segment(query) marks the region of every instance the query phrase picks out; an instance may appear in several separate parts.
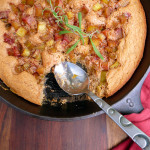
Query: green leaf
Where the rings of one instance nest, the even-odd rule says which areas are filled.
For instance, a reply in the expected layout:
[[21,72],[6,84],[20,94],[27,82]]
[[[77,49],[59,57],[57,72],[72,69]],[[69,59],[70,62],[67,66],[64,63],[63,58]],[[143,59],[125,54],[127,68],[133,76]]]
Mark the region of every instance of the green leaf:
[[68,24],[68,18],[65,14],[64,16],[64,20],[65,24]]
[[84,46],[84,39],[82,34],[78,31],[77,31],[80,36],[83,43]]
[[76,26],[68,24],[66,24],[67,27],[74,30],[75,31],[77,31],[82,32],[80,28]]
[[53,6],[51,0],[48,1],[48,0],[47,1],[50,5],[53,10]]
[[59,35],[70,33],[74,33],[72,31],[64,30],[65,31],[61,31],[60,30]]
[[75,49],[78,44],[79,43],[81,39],[79,39],[76,43],[69,48],[66,53],[68,54],[69,53],[74,49]]
[[78,14],[79,26],[81,30],[81,28],[82,17],[82,13],[80,11]]
[[100,57],[103,61],[104,59],[104,58],[98,50],[93,42],[91,38],[90,37],[90,41],[94,50],[98,57]]
[[56,12],[55,11],[52,12],[54,16],[55,17],[57,18],[58,16]]

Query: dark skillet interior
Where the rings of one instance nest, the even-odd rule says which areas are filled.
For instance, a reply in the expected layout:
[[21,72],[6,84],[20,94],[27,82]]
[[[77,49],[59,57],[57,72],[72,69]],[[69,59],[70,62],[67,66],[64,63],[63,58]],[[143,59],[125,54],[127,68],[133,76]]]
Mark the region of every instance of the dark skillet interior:
[[[41,107],[33,104],[27,101],[13,93],[9,90],[4,90],[4,89],[0,87],[0,92],[1,100],[9,104],[13,107],[25,113],[29,114],[33,116],[39,117],[43,119],[52,120],[56,120],[58,121],[63,120],[65,121],[70,120],[81,119],[94,116],[101,110],[99,108],[94,102],[85,100],[68,103],[64,105],[63,106],[59,104],[54,106],[50,106],[49,104],[46,104]],[[150,64],[150,32],[149,34],[150,26],[150,0],[142,0],[143,7],[144,7],[147,19],[147,24],[148,28],[147,37],[144,54],[143,58],[139,66],[132,77],[125,86],[114,95],[112,97],[105,99],[110,105],[111,105],[117,102],[117,101],[121,101],[122,98],[133,89],[140,80],[146,71],[148,67]],[[0,85],[5,86],[1,81]]]

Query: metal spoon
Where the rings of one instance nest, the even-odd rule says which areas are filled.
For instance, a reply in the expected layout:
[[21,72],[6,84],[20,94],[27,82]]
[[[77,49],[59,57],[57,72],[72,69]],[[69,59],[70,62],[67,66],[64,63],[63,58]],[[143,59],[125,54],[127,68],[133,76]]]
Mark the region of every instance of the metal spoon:
[[126,132],[127,135],[131,137],[133,141],[139,145],[142,149],[146,150],[150,150],[150,138],[138,128],[134,125],[128,120],[124,117],[118,112],[109,105],[103,100],[90,91],[89,90],[89,79],[87,74],[83,69],[76,65],[72,63],[68,62],[64,62],[60,64],[56,66],[55,65],[54,74],[56,79],[60,87],[66,92],[71,95],[80,95],[84,93],[85,93],[92,98],[102,110],[116,123],[117,123],[120,128]]

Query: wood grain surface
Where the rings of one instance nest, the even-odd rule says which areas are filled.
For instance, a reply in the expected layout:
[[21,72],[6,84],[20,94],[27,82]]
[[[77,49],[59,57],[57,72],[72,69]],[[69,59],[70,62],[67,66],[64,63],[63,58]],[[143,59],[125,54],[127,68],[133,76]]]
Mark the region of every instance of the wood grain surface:
[[41,120],[21,113],[21,112],[17,111],[0,101],[0,150],[107,150],[111,148],[119,143],[127,137],[125,133],[114,123],[104,114],[96,117],[84,120],[69,122],[56,122]]

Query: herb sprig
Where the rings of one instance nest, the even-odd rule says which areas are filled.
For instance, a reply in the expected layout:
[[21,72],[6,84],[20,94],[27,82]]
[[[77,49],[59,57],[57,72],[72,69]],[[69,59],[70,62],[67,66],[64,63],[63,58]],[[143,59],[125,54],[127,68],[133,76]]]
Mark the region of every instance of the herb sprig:
[[[67,15],[65,15],[59,16],[59,11],[56,12],[56,9],[59,8],[65,13],[63,9],[64,8],[62,8],[58,6],[57,5],[54,9],[51,1],[52,0],[47,0],[49,3],[51,8],[46,8],[43,10],[43,14],[45,10],[50,10],[55,18],[57,20],[55,21],[62,30],[63,28],[63,31],[60,31],[59,34],[60,35],[64,34],[73,33],[81,37],[80,38],[74,45],[73,45],[67,50],[67,54],[71,52],[71,51],[77,47],[78,43],[82,40],[83,45],[84,43],[84,39],[85,37],[89,37],[91,44],[97,56],[101,58],[103,61],[104,59],[104,58],[99,51],[92,40],[93,35],[99,31],[96,31],[90,34],[88,33],[83,32],[81,27],[82,21],[82,15],[80,11],[78,14],[79,27],[75,26],[76,25],[71,25],[68,23],[68,19]],[[69,30],[67,30],[63,27],[60,25],[64,24]]]

